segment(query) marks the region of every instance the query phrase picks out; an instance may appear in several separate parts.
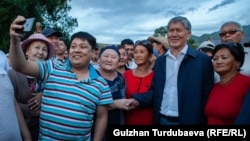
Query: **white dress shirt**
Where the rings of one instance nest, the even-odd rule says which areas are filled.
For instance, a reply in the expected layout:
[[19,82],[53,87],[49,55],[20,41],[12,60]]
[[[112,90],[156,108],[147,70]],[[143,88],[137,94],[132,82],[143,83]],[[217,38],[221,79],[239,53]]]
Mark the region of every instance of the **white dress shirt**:
[[167,116],[177,117],[179,116],[178,111],[178,94],[177,79],[178,75],[179,67],[187,51],[188,47],[187,44],[181,51],[178,55],[177,58],[172,54],[171,55],[170,49],[167,51],[165,55],[167,56],[166,59],[166,78],[165,85],[161,107],[160,113]]

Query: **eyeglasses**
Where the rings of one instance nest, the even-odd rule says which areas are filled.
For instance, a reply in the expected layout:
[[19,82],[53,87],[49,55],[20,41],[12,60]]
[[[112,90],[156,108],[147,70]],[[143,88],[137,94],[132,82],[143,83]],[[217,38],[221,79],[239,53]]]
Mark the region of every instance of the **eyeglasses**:
[[233,35],[237,32],[241,32],[243,30],[239,30],[235,29],[235,30],[224,31],[224,32],[219,33],[220,37],[223,37],[227,35],[228,32],[229,35]]
[[151,43],[147,40],[138,40],[135,42],[135,46],[140,45],[138,44],[146,46],[148,45],[151,45]]

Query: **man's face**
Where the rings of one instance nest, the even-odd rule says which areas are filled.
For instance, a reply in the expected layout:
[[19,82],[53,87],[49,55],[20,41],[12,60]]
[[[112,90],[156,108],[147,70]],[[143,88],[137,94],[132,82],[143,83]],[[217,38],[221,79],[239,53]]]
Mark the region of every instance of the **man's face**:
[[127,52],[128,56],[128,59],[132,59],[133,57],[134,50],[134,46],[132,45],[125,44],[124,47]]
[[85,40],[78,38],[74,38],[70,46],[69,52],[69,56],[70,62],[73,68],[76,67],[83,67],[88,65],[92,56],[92,49],[88,41],[86,40]]
[[99,50],[97,49],[93,49],[92,52],[92,60],[97,61],[98,61]]
[[167,37],[171,48],[177,48],[175,49],[182,48],[187,44],[187,42],[189,39],[191,35],[191,32],[186,30],[183,25],[179,22],[175,23],[173,23],[169,25],[168,34],[167,32],[168,37]]
[[66,46],[64,42],[64,41],[59,40],[58,49],[57,47],[56,54],[60,55],[64,54],[65,49],[66,51]]
[[59,44],[59,37],[55,35],[52,35],[46,38],[53,44],[55,51],[56,52],[58,48]]
[[244,32],[242,31],[238,28],[237,27],[235,24],[229,24],[227,25],[226,25],[221,29],[220,34],[220,38],[222,43],[233,42],[240,43],[242,39],[244,36]]

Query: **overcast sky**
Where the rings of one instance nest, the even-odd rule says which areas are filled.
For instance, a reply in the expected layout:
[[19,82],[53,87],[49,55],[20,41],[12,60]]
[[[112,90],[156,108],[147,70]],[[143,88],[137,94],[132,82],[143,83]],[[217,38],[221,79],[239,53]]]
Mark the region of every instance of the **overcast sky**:
[[138,40],[145,39],[149,36],[153,35],[155,29],[166,25],[171,18],[175,16],[185,16],[190,20],[192,27],[192,34],[199,36],[203,34],[218,31],[222,23],[233,20],[238,22],[243,25],[250,25],[250,17],[249,15],[250,11],[249,0],[72,0],[69,4],[72,8],[69,15],[78,19],[78,26],[73,32],[84,31],[88,32],[96,37],[98,43],[119,44],[122,39],[129,38],[135,41]]

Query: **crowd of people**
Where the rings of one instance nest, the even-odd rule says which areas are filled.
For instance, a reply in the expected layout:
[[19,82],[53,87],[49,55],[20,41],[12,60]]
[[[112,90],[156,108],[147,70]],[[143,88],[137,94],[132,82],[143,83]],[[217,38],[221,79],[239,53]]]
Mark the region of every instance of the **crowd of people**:
[[244,36],[244,31],[239,23],[232,21],[224,23],[220,28],[221,43],[216,45],[210,40],[202,42],[196,50],[188,44],[192,31],[191,23],[186,17],[178,16],[171,18],[167,24],[168,30],[166,38],[161,36],[156,37],[150,36],[144,40],[139,40],[135,42],[129,38],[122,40],[120,45],[109,45],[103,48],[99,48],[95,37],[88,32],[80,31],[75,33],[71,36],[69,48],[62,39],[63,34],[51,28],[45,28],[39,33],[35,33],[25,40],[21,41],[23,35],[20,31],[26,19],[22,16],[17,16],[10,26],[10,38],[9,61],[3,52],[0,52],[0,72],[1,82],[3,87],[0,94],[4,100],[0,107],[0,113],[8,113],[0,117],[0,140],[23,140],[27,141],[48,140],[80,140],[109,141],[108,127],[114,125],[207,125],[250,125],[250,114],[248,110],[250,106],[250,75],[248,53],[241,41]]

